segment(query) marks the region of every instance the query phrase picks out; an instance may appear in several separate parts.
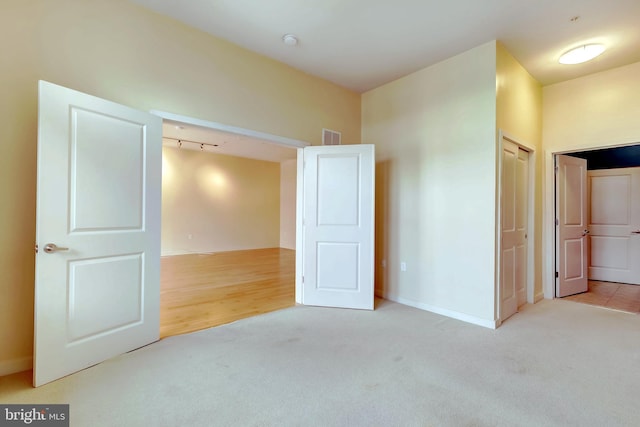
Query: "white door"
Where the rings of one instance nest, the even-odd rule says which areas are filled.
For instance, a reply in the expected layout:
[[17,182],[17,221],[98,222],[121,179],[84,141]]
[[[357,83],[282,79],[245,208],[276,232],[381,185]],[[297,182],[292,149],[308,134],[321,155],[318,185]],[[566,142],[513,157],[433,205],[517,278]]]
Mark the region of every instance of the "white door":
[[596,280],[636,284],[640,284],[640,168],[626,168],[588,171],[590,217],[589,215],[590,245],[589,279]]
[[36,239],[35,308],[34,386],[38,386],[159,339],[160,209],[161,186],[161,118],[49,83],[40,81],[39,88],[38,160]]
[[373,145],[345,145],[341,146],[317,146],[304,148],[303,177],[303,252],[302,259],[303,269],[302,304],[309,305],[364,309],[374,309],[374,188],[375,158]]
[[561,297],[588,291],[588,241],[587,236],[589,232],[587,226],[587,169],[586,160],[569,156],[557,155],[556,201],[557,219],[557,264],[556,297]]
[[500,280],[501,286],[501,304],[500,319],[504,320],[515,313],[518,307],[526,303],[527,261],[528,199],[528,169],[529,153],[517,145],[503,138],[501,204],[501,276]]

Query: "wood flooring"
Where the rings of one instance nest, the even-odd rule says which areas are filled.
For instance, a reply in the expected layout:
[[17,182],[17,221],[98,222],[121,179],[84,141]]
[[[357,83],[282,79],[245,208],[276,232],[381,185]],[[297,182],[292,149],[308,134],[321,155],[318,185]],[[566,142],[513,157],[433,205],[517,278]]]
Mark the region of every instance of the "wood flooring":
[[594,281],[590,280],[588,283],[588,292],[565,297],[562,299],[593,305],[600,306],[627,312],[640,313],[640,285],[636,285],[608,282]]
[[161,257],[160,338],[196,331],[245,318],[295,305],[295,251],[281,248],[265,249],[236,251],[207,254],[195,254]]

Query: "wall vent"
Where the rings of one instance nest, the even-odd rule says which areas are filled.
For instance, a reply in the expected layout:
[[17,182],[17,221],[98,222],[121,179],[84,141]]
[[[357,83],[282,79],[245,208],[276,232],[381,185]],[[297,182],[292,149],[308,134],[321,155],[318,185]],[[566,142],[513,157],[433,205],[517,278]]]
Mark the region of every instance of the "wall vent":
[[341,145],[341,133],[339,132],[327,129],[323,129],[322,144],[325,145]]

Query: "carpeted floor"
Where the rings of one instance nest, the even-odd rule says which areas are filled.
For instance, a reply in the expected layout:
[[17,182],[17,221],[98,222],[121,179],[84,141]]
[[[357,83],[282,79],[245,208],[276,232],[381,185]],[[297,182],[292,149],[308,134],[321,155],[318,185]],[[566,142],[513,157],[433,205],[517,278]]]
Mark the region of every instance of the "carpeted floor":
[[30,372],[0,378],[0,403],[71,403],[71,426],[520,426],[640,426],[640,316],[566,301],[545,300],[515,315],[494,331],[387,301],[380,301],[375,312],[297,306],[196,333],[172,337],[33,390]]

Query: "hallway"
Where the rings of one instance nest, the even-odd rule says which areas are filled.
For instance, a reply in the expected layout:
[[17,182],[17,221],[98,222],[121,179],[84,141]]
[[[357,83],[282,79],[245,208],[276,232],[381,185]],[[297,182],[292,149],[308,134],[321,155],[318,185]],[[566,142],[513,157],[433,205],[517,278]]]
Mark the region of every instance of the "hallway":
[[623,311],[635,313],[640,313],[640,285],[635,285],[619,283],[598,281],[589,280],[588,285],[588,291],[584,293],[564,297],[563,300],[567,300],[582,303]]

